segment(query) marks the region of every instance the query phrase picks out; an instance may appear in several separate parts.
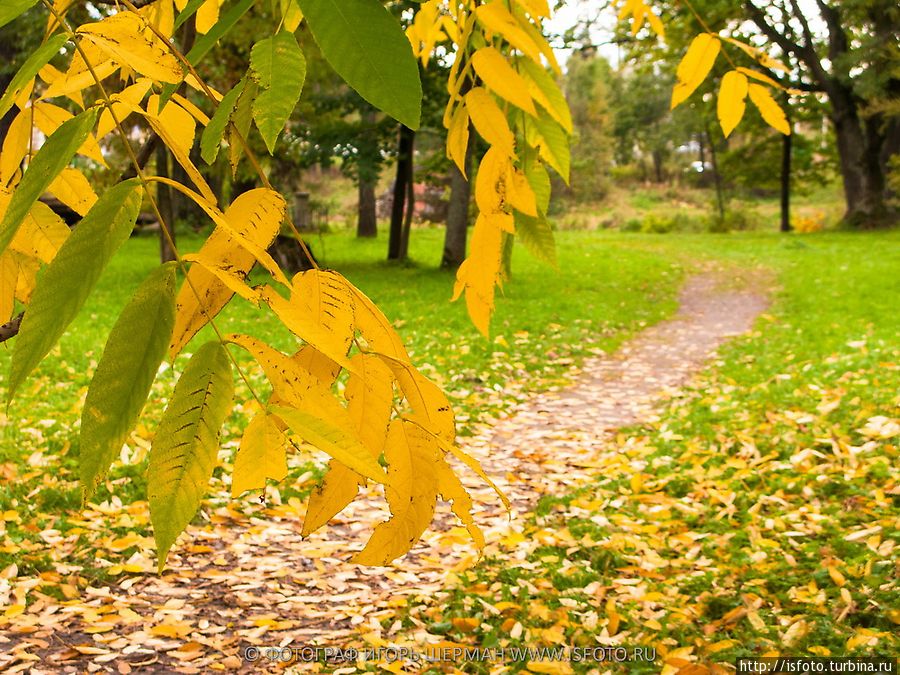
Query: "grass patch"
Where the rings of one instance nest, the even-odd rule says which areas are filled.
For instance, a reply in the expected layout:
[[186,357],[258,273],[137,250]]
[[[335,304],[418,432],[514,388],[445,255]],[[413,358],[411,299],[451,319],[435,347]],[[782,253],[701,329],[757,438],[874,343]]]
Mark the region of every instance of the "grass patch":
[[[839,234],[785,237],[773,235],[633,237],[632,245],[691,261],[717,260],[752,271],[764,265],[779,275],[775,303],[750,334],[728,344],[691,387],[668,403],[658,423],[626,430],[598,459],[607,464],[596,480],[566,496],[545,497],[524,531],[531,546],[491,545],[485,561],[462,574],[459,583],[413,612],[433,623],[464,615],[479,620],[477,630],[450,632],[447,639],[481,646],[487,637],[503,646],[575,647],[594,643],[654,646],[660,658],[649,672],[675,672],[694,663],[708,671],[741,655],[890,656],[897,654],[900,588],[896,565],[900,526],[900,470],[898,416],[900,405],[900,314],[895,310],[900,291],[900,237],[895,233],[869,235]],[[506,601],[510,583],[529,591],[517,606],[496,614],[484,608]],[[468,663],[465,672],[488,672],[489,664]],[[596,663],[571,663],[576,672],[589,672]]]

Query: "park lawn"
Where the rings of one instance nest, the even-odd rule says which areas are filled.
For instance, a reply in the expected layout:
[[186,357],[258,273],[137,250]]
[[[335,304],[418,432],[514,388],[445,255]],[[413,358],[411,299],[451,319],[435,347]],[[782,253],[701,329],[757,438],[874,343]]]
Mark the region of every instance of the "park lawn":
[[[656,664],[628,663],[628,672],[676,673],[693,664],[695,673],[726,672],[737,656],[784,655],[827,656],[897,656],[900,619],[900,584],[897,565],[900,536],[900,311],[900,236],[889,234],[857,234],[634,237],[633,245],[666,253],[674,259],[716,258],[751,269],[763,266],[778,274],[774,303],[751,333],[728,344],[686,391],[667,402],[658,423],[624,430],[597,457],[604,466],[596,478],[566,494],[544,498],[522,534],[489,547],[482,562],[460,574],[449,589],[410,607],[405,639],[486,647],[644,646],[657,648]],[[538,672],[586,672],[598,663],[538,664]],[[473,662],[462,667],[467,672],[487,672],[492,664]]]
[[[376,301],[397,327],[420,368],[448,390],[459,413],[461,433],[507,409],[531,390],[561,385],[581,358],[599,349],[610,350],[631,333],[672,313],[683,267],[663,251],[651,252],[630,245],[628,238],[610,238],[590,233],[563,234],[559,243],[561,273],[536,262],[523,250],[515,253],[513,279],[499,303],[490,341],[471,328],[462,302],[450,304],[453,274],[435,269],[442,242],[442,230],[424,229],[414,232],[411,251],[413,263],[402,265],[383,263],[386,240],[360,241],[344,232],[311,239],[322,265],[341,271]],[[111,500],[108,507],[91,511],[89,528],[82,517],[77,483],[78,421],[86,387],[119,310],[156,262],[157,242],[152,238],[133,238],[112,261],[89,302],[56,349],[24,385],[7,412],[0,434],[0,570],[15,561],[21,575],[55,570],[61,561],[85,567],[84,577],[95,583],[102,580],[109,563],[126,560],[139,549],[152,559],[152,539],[136,537],[148,534],[144,466],[154,427],[186,356],[161,373],[142,420],[122,456],[126,461],[115,466],[95,502]],[[211,486],[211,508],[227,502],[231,457],[254,408],[246,388],[238,385],[237,406],[224,427],[222,461]],[[223,333],[249,332],[287,350],[296,342],[271,317],[243,302],[234,302],[217,321]],[[267,497],[273,502],[306,496],[320,474],[321,457],[292,457],[290,477]],[[260,371],[244,353],[234,350],[255,389],[268,393]],[[10,345],[0,350],[0,382],[8,370]],[[206,328],[186,349],[188,353],[214,335]],[[259,508],[254,494],[236,502],[239,507]],[[201,240],[196,237],[180,241],[185,252],[196,248]],[[99,519],[100,510],[110,518]]]

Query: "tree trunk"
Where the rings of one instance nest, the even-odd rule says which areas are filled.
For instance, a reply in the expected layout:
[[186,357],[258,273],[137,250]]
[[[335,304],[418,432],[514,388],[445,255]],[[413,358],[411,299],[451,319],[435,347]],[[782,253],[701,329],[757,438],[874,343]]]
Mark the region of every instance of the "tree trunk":
[[[157,204],[162,220],[159,225],[160,261],[165,263],[176,259],[174,244],[175,240],[175,213],[171,187],[157,182]],[[164,144],[158,143],[156,151],[157,174],[161,177],[168,178],[170,174],[169,167],[169,150]]]
[[379,151],[375,134],[376,110],[366,104],[361,112],[361,118],[366,127],[361,144],[357,167],[358,195],[358,212],[357,237],[364,238],[372,238],[377,237],[376,187],[379,170],[378,163],[375,157]]
[[780,228],[781,232],[790,232],[792,228],[791,224],[790,213],[791,181],[793,134],[783,136],[782,152],[781,183],[781,219]]
[[416,203],[413,160],[411,160],[409,169],[410,173],[407,181],[406,204],[406,209],[403,226],[401,241],[400,259],[405,260],[408,258],[409,244],[412,222],[414,216]]
[[725,214],[724,192],[720,173],[718,167],[717,152],[711,135],[707,127],[706,135],[708,143],[716,192],[718,213],[721,220],[724,220]]
[[413,179],[413,156],[415,132],[402,124],[399,132],[398,149],[397,172],[394,186],[388,252],[388,260],[403,260],[403,238],[405,207],[408,185]]
[[662,153],[659,149],[652,150],[652,157],[656,183],[659,184],[663,183],[663,162]]
[[376,205],[375,182],[361,174],[358,180],[359,184],[358,189],[359,198],[358,211],[357,237],[364,238],[372,238],[377,237],[377,222]]
[[451,190],[447,218],[443,253],[440,267],[452,269],[458,268],[466,258],[467,235],[469,220],[469,208],[471,196],[471,184],[466,176],[471,176],[472,157],[474,145],[471,127],[465,160],[466,177],[459,169],[455,163],[451,163],[450,176],[450,184]]
[[[879,160],[881,144],[875,125],[871,124],[864,127],[859,117],[856,104],[847,93],[846,97],[839,93],[831,94],[833,109],[832,121],[834,125],[846,203],[845,223],[855,227],[875,226],[884,214],[884,181]],[[870,156],[874,150],[875,156]]]

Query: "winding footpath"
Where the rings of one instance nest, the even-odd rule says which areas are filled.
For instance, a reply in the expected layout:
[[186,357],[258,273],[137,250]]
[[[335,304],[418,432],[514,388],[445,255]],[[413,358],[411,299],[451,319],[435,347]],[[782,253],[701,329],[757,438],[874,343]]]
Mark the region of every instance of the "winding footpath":
[[[7,672],[206,672],[210,671],[281,672],[280,667],[263,656],[251,663],[242,658],[247,647],[372,646],[390,642],[401,626],[392,617],[416,596],[431,596],[453,581],[457,573],[475,563],[474,549],[448,509],[439,509],[436,522],[409,555],[390,568],[363,568],[346,562],[362,546],[373,523],[385,518],[383,499],[374,491],[361,497],[333,523],[305,541],[301,539],[302,506],[294,502],[268,508],[265,516],[247,518],[223,508],[212,512],[210,526],[193,528],[170,561],[174,569],[161,578],[152,575],[128,579],[116,586],[91,589],[79,606],[95,607],[95,614],[49,602],[37,611],[36,630],[0,642],[0,670]],[[723,341],[747,331],[768,303],[761,293],[723,288],[721,276],[702,274],[691,277],[683,287],[678,315],[642,332],[612,355],[586,360],[578,379],[568,388],[535,396],[502,420],[462,440],[465,451],[476,457],[512,503],[508,515],[494,493],[465,468],[462,472],[477,504],[476,520],[484,529],[490,553],[495,543],[519,530],[542,494],[562,494],[597,472],[597,460],[615,429],[653,420],[654,410],[711,358]],[[92,630],[105,617],[111,617],[111,630]],[[78,645],[93,645],[93,654],[77,650]],[[16,651],[37,657],[41,660],[16,658]],[[41,612],[53,628],[42,629]]]

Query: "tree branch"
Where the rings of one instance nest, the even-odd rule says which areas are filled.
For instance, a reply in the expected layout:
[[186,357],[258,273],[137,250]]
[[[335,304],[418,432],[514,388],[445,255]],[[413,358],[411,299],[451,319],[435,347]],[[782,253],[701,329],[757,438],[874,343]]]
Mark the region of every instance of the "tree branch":
[[840,12],[836,7],[829,6],[824,0],[815,0],[821,16],[828,28],[829,34],[829,59],[833,61],[839,56],[847,51],[848,47],[848,41],[846,33],[842,26]]
[[[752,0],[745,0],[744,6],[751,20],[765,36],[780,46],[786,54],[793,54],[800,61],[806,64],[814,78],[822,89],[827,92],[830,88],[831,80],[820,61],[812,43],[803,45],[791,40],[769,23],[765,14],[761,9],[753,4]],[[801,14],[798,18],[802,24],[806,20]],[[796,8],[795,0],[791,0],[792,5]]]

